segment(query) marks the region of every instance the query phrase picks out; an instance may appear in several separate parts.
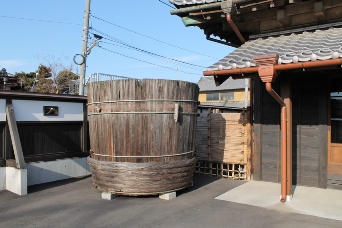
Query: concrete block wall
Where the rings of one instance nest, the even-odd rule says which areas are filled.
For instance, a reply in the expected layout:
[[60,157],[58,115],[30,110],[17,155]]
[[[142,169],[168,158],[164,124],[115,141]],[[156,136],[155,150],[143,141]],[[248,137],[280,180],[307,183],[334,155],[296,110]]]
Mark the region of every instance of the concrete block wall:
[[12,192],[21,196],[27,194],[27,170],[25,169],[19,169],[12,167],[6,167],[6,188],[7,190]]
[[28,171],[28,186],[45,183],[60,180],[76,177],[86,176],[91,174],[90,170],[85,158],[69,158],[65,159],[60,159],[53,161],[43,162],[36,162],[28,163],[26,167]]
[[35,162],[26,164],[26,169],[18,169],[11,167],[0,167],[0,190],[7,190],[19,195],[27,195],[27,187],[33,185],[46,183],[70,178],[86,176],[91,174],[90,170],[85,158],[68,158],[66,159],[60,159],[55,161],[43,162]]

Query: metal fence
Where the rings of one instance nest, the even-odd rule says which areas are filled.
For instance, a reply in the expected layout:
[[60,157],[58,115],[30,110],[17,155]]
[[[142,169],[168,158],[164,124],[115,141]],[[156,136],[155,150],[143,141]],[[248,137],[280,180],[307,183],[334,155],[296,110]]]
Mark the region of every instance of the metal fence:
[[[95,74],[91,74],[90,77],[84,80],[84,94],[86,97],[87,93],[87,84],[92,82],[107,81],[117,80],[136,79],[134,78],[129,77],[114,75],[102,73],[93,73]],[[79,87],[80,81],[78,80],[73,80],[70,82],[69,89],[69,94],[78,94],[79,92]]]

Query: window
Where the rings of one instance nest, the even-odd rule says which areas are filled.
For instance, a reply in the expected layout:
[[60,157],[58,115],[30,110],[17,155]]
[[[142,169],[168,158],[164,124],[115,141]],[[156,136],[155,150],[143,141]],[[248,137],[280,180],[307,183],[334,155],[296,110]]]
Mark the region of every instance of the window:
[[206,99],[207,97],[207,101],[212,100],[219,100],[219,93],[210,93],[212,94],[207,94]]
[[342,84],[341,86],[342,80],[340,79],[331,79],[330,101],[331,107],[331,142],[334,143],[342,143]]
[[331,93],[331,126],[332,130],[331,135],[331,142],[334,143],[342,143],[342,93],[336,92],[335,93]]
[[220,93],[220,100],[234,100],[234,92],[226,92],[224,93]]

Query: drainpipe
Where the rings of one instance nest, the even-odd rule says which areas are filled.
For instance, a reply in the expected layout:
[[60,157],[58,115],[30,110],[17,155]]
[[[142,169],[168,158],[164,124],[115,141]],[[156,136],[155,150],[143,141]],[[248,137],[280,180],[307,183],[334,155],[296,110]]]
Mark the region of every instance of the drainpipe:
[[272,85],[277,75],[277,71],[275,69],[275,65],[278,60],[278,55],[274,54],[258,56],[253,57],[253,60],[259,65],[258,69],[258,73],[260,78],[266,84],[266,89],[269,93],[281,106],[281,193],[280,202],[286,202],[287,194],[287,124],[287,120],[286,105],[283,99],[273,90]]
[[245,78],[245,87],[244,102],[244,106],[247,111],[248,103],[248,94],[249,80],[248,78]]
[[281,106],[281,197],[280,201],[282,202],[286,202],[286,198],[288,194],[287,191],[288,180],[287,177],[287,116],[286,107],[285,103],[278,94],[274,91],[272,87],[272,83],[268,82],[266,82],[266,89],[270,94]]
[[244,38],[235,24],[231,17],[231,15],[229,12],[226,16],[227,21],[230,25],[233,30],[238,37],[242,44],[244,44],[246,42]]

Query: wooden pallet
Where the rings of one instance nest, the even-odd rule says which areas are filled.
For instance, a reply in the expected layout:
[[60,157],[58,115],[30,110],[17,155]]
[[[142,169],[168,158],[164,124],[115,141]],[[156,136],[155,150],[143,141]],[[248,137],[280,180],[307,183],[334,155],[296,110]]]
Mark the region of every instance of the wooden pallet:
[[196,164],[195,169],[195,173],[201,175],[206,175],[219,177],[237,180],[247,180],[249,179],[247,175],[247,168],[246,170],[247,165],[245,164],[236,164],[222,163],[214,162],[202,161],[198,161]]

